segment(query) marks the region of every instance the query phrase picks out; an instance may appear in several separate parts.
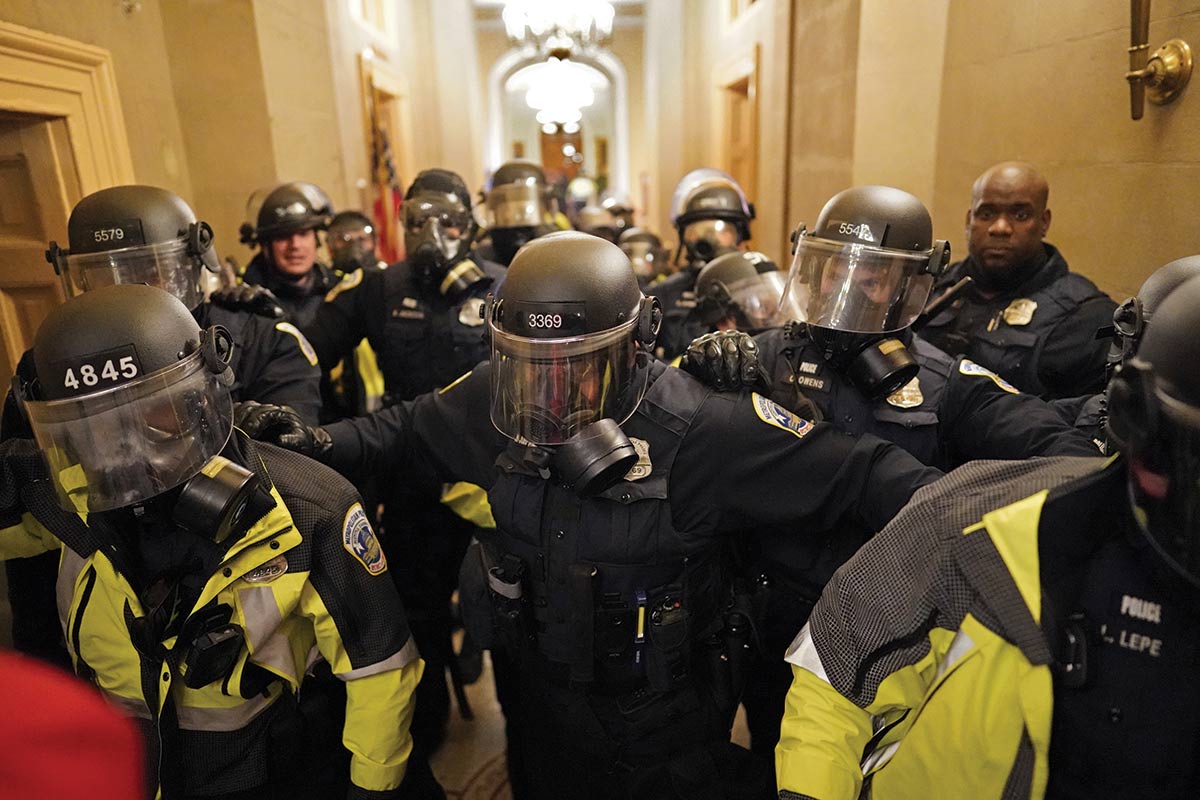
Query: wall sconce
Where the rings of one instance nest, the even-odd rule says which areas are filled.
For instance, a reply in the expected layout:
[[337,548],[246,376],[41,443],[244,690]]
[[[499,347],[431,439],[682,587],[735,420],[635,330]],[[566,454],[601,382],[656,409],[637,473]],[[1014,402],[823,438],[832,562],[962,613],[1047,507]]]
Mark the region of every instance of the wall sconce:
[[1131,0],[1131,23],[1130,70],[1125,76],[1130,85],[1131,97],[1131,119],[1136,120],[1142,119],[1145,99],[1157,105],[1164,105],[1173,101],[1189,82],[1192,70],[1192,57],[1189,45],[1183,39],[1171,39],[1160,47],[1148,57],[1150,0]]

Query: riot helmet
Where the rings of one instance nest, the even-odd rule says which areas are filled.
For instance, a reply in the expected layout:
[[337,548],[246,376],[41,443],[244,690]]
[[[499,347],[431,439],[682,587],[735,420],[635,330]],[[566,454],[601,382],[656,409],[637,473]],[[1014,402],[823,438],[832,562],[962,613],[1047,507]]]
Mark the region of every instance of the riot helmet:
[[344,273],[351,272],[361,267],[373,267],[377,264],[375,228],[371,220],[361,212],[353,210],[338,212],[331,220],[327,233],[327,243],[334,269]]
[[657,300],[642,295],[627,258],[616,245],[581,232],[558,232],[532,241],[518,253],[496,298],[489,297],[486,313],[491,344],[491,421],[501,433],[519,443],[554,448],[559,478],[582,491],[596,491],[600,485],[623,475],[637,456],[617,427],[633,414],[645,391],[650,363],[648,354],[662,322]]
[[719,255],[736,250],[738,244],[750,238],[750,222],[755,216],[753,205],[748,202],[740,185],[728,174],[712,168],[702,168],[690,172],[681,179],[673,194],[669,216],[679,235],[680,247],[687,249],[689,260],[694,263],[704,263]]
[[613,215],[619,233],[634,227],[635,209],[625,194],[608,190],[602,200],[601,207]]
[[147,284],[167,290],[192,310],[204,301],[202,269],[215,274],[219,270],[211,226],[198,220],[185,201],[169,191],[154,186],[128,185],[108,188],[89,194],[76,204],[68,220],[69,249],[61,249],[55,241],[50,243],[46,256],[60,277],[68,297],[113,284]]
[[231,368],[232,340],[220,325],[202,331],[189,310],[179,300],[156,286],[114,285],[90,291],[53,310],[38,330],[32,350],[38,381],[22,389],[29,419],[63,508],[73,512],[99,512],[140,503],[187,482],[224,448],[232,431]]
[[576,220],[576,227],[579,231],[596,236],[612,243],[616,243],[619,233],[617,218],[609,211],[601,206],[593,205],[588,205],[579,210]]
[[1114,344],[1110,351],[1109,363],[1112,368],[1129,360],[1137,351],[1143,336],[1156,310],[1172,291],[1192,278],[1200,275],[1200,255],[1184,257],[1168,263],[1157,270],[1141,285],[1136,296],[1129,298],[1114,311],[1113,322]]
[[1200,278],[1193,278],[1171,292],[1156,310],[1154,323],[1148,327],[1136,354],[1118,369],[1109,386],[1109,436],[1130,460],[1131,488],[1138,525],[1154,552],[1170,571],[1200,590],[1200,370],[1195,369],[1200,360]]
[[503,263],[509,264],[519,248],[536,237],[555,230],[555,216],[557,212],[557,202],[546,182],[543,169],[533,161],[513,160],[501,165],[492,176],[491,184],[485,195],[486,221],[497,258]]
[[252,194],[247,207],[248,218],[254,219],[253,227],[248,220],[240,229],[240,240],[247,245],[263,247],[272,240],[307,230],[324,230],[328,226],[333,210],[332,201],[320,187],[308,182],[296,181],[276,186],[259,199],[262,189]]
[[407,191],[401,209],[404,225],[404,234],[407,260],[428,276],[438,278],[444,275],[451,266],[467,256],[477,228],[473,215],[470,194],[462,178],[455,173],[442,169],[430,169],[420,172]]
[[781,312],[779,303],[786,277],[776,263],[758,251],[729,253],[718,257],[709,262],[698,274],[695,289],[697,309],[705,325],[712,328],[725,319],[732,317],[738,330],[754,333],[786,324],[791,318],[791,313]]
[[641,281],[647,281],[669,271],[669,255],[664,249],[660,238],[652,232],[641,228],[634,227],[625,229],[618,238],[618,245],[630,260],[635,274]]
[[861,186],[842,191],[826,202],[812,232],[802,227],[796,232],[794,256],[781,304],[801,322],[835,368],[844,371],[870,398],[886,395],[906,384],[919,369],[895,334],[908,328],[922,311],[934,281],[949,262],[949,244],[942,240],[934,240],[930,215],[919,199],[901,190],[884,186]]

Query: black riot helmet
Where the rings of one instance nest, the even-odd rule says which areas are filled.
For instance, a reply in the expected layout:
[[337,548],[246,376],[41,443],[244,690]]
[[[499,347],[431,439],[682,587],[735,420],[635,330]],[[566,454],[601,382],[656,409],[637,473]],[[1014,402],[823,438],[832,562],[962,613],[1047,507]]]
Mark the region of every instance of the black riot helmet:
[[470,194],[462,178],[449,170],[431,169],[421,172],[407,190],[401,210],[404,225],[407,260],[423,272],[433,278],[444,276],[450,267],[467,256],[476,231],[476,224],[472,215]]
[[23,391],[29,419],[64,510],[98,512],[143,502],[188,481],[225,446],[232,430],[232,406],[229,390],[233,377],[228,363],[233,349],[228,333],[218,326],[201,331],[190,311],[177,299],[158,287],[131,284],[102,287],[72,299],[49,314],[37,332],[32,352],[38,379]]
[[754,333],[785,324],[790,320],[790,315],[780,314],[779,301],[785,284],[785,276],[776,263],[760,252],[751,251],[724,254],[710,261],[698,274],[695,289],[698,311],[704,324],[711,328],[726,318],[733,317],[738,330]]
[[141,185],[125,185],[100,190],[81,199],[72,210],[68,223],[69,250],[61,249],[55,241],[50,243],[46,256],[62,280],[67,296],[74,296],[104,286],[130,283],[158,286],[174,295],[191,310],[204,302],[202,269],[216,274],[219,268],[210,225],[197,220],[195,213],[180,197],[164,189]]
[[949,243],[933,239],[932,220],[922,201],[909,193],[892,187],[868,185],[844,190],[826,202],[811,233],[802,226],[795,235],[795,253],[781,305],[798,321],[807,324],[809,334],[835,368],[845,372],[865,394],[872,398],[892,393],[916,375],[919,368],[895,335],[909,327],[923,308],[935,280],[949,262]]
[[345,273],[349,273],[361,267],[373,267],[377,264],[375,227],[372,221],[364,214],[355,210],[346,210],[335,215],[330,222],[327,233],[327,244],[335,270]]
[[485,215],[496,258],[503,264],[509,264],[520,247],[537,237],[556,230],[555,219],[558,209],[556,200],[546,181],[542,167],[532,161],[512,160],[501,165],[493,174],[490,186],[485,194]]
[[1154,323],[1147,328],[1136,355],[1118,369],[1109,386],[1109,436],[1130,460],[1131,490],[1137,509],[1136,518],[1153,549],[1170,570],[1200,590],[1200,371],[1195,367],[1200,361],[1200,278],[1193,278],[1170,293],[1155,312]]
[[519,251],[497,296],[486,311],[492,348],[492,420],[499,431],[517,442],[559,446],[602,418],[621,424],[634,412],[644,392],[649,365],[648,354],[662,322],[657,300],[642,295],[627,258],[615,244],[579,232],[558,232],[534,240]]
[[620,231],[617,218],[609,210],[597,205],[587,205],[578,212],[575,225],[577,230],[616,243]]
[[295,181],[277,186],[263,196],[261,190],[253,194],[248,202],[247,211],[248,221],[240,227],[240,239],[243,244],[263,247],[266,243],[301,231],[312,230],[324,230],[328,225],[334,208],[329,197],[320,187],[308,182]]
[[1200,254],[1175,260],[1161,267],[1149,276],[1141,286],[1136,296],[1129,298],[1114,311],[1113,326],[1115,340],[1110,352],[1109,365],[1114,367],[1127,361],[1137,352],[1141,340],[1157,309],[1172,291],[1192,278],[1200,275]]
[[639,281],[646,282],[669,271],[669,255],[663,247],[661,240],[656,234],[643,228],[633,227],[622,230],[617,243],[630,260]]
[[676,227],[681,247],[686,249],[691,262],[702,264],[721,254],[735,250],[738,244],[750,238],[750,222],[755,216],[753,205],[749,203],[740,185],[729,175],[716,169],[702,168],[690,172],[681,179],[673,194],[669,214],[672,225]]

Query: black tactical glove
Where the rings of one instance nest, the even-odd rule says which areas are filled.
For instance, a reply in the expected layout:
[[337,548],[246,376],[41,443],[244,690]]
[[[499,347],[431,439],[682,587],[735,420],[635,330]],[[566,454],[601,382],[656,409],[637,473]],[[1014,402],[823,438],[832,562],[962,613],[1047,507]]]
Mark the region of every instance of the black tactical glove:
[[254,401],[245,401],[234,404],[234,425],[251,438],[277,445],[320,461],[331,450],[333,442],[327,431],[321,427],[308,427],[292,408],[285,406],[259,403]]
[[21,489],[31,482],[47,479],[49,475],[45,460],[33,439],[13,438],[0,443],[0,528],[18,524],[25,509],[21,497]]
[[760,365],[758,347],[752,337],[741,331],[722,331],[703,335],[692,341],[681,360],[680,366],[702,382],[720,391],[736,391],[747,388],[766,394],[770,391],[770,379]]
[[244,283],[229,287],[224,287],[215,291],[210,295],[209,300],[216,305],[231,310],[245,310],[261,316],[279,319],[286,317],[286,312],[275,295],[265,287]]

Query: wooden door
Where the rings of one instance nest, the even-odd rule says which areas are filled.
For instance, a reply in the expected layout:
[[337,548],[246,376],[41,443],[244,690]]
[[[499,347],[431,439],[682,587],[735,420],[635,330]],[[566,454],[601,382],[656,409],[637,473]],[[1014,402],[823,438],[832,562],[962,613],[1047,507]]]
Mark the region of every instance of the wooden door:
[[0,112],[0,387],[7,387],[21,354],[31,346],[34,334],[47,313],[63,299],[62,285],[44,256],[49,241],[56,240],[66,248],[67,221],[72,206],[81,194],[64,120]]

